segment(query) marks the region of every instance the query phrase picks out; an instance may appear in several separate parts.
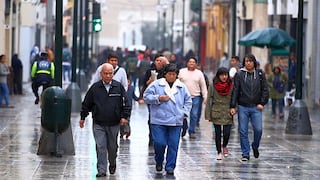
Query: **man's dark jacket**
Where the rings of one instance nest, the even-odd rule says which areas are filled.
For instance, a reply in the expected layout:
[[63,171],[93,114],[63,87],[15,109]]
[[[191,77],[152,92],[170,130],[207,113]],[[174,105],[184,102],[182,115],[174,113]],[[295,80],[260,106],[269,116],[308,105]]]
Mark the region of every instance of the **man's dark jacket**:
[[131,113],[131,105],[129,104],[126,92],[123,86],[118,81],[112,80],[109,91],[108,93],[101,79],[92,85],[88,91],[82,103],[81,115],[81,119],[85,119],[85,118],[91,111],[92,113],[93,122],[102,126],[112,126],[116,125],[120,123],[120,119],[123,118],[128,119]]
[[148,85],[147,82],[151,76],[151,71],[154,70],[158,73],[157,78],[158,79],[163,78],[164,76],[164,67],[159,70],[155,68],[157,67],[154,64],[153,62],[150,67],[150,69],[148,69],[145,73],[143,81],[142,79],[142,84],[143,86],[140,92],[139,99],[143,99],[143,94],[146,89]]
[[243,68],[235,74],[234,83],[230,104],[230,108],[235,108],[237,104],[243,106],[247,107],[251,107],[255,106],[259,104],[263,105],[263,106],[268,103],[269,93],[268,86],[265,75],[260,69],[256,70],[253,72],[249,72],[244,68]]

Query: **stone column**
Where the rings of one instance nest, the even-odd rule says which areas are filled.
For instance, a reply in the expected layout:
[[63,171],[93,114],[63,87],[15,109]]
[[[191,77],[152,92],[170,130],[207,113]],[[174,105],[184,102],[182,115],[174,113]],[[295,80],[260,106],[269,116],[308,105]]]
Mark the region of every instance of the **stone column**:
[[[267,15],[268,1],[266,0],[254,0],[253,9],[253,13],[252,30],[260,29],[268,27],[268,13]],[[269,57],[268,56],[268,49],[266,48],[262,48],[252,47],[252,52],[260,63],[260,68],[264,69],[263,68],[264,66],[268,61]]]
[[307,22],[306,42],[306,46],[305,50],[306,52],[306,56],[304,60],[305,62],[305,68],[306,78],[307,84],[306,101],[309,107],[320,107],[320,83],[319,79],[320,75],[320,62],[319,60],[320,52],[319,50],[320,46],[318,42],[320,41],[320,24],[319,20],[320,16],[319,11],[320,6],[320,2],[315,0],[310,0],[312,1],[308,1]]

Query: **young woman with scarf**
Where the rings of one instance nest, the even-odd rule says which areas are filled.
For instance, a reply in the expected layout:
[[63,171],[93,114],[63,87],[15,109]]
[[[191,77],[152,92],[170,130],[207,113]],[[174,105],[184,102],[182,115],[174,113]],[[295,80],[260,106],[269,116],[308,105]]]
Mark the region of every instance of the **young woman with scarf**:
[[[213,123],[215,130],[215,139],[217,154],[217,160],[222,160],[223,156],[227,157],[229,153],[227,147],[233,122],[233,116],[230,115],[229,109],[229,105],[231,97],[232,89],[233,86],[232,81],[229,76],[229,72],[227,68],[222,67],[218,69],[215,78],[214,76],[213,83],[209,87],[206,106],[205,115],[205,119],[206,119]],[[221,145],[221,131],[223,131],[223,142]]]

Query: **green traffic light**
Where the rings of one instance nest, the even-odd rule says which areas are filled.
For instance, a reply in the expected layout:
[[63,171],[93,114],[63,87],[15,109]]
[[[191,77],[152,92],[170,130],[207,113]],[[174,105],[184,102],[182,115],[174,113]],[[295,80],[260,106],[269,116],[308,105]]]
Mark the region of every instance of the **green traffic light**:
[[93,20],[92,24],[93,22],[93,31],[98,32],[100,32],[102,30],[102,26],[101,21],[102,23],[101,19],[93,19],[92,22]]
[[101,31],[102,29],[102,28],[101,24],[97,24],[94,26],[94,30],[97,32]]
[[93,22],[96,23],[101,23],[101,19],[93,19]]

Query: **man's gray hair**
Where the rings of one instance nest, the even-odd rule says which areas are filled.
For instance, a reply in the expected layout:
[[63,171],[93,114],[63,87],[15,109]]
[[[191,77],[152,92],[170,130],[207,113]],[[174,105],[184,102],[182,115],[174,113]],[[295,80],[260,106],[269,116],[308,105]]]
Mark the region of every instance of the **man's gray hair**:
[[108,66],[106,67],[112,68],[113,73],[114,71],[114,69],[112,64],[108,63],[104,63],[103,65],[102,63],[100,70],[99,68],[99,73],[101,73],[101,72],[103,68],[103,67]]

